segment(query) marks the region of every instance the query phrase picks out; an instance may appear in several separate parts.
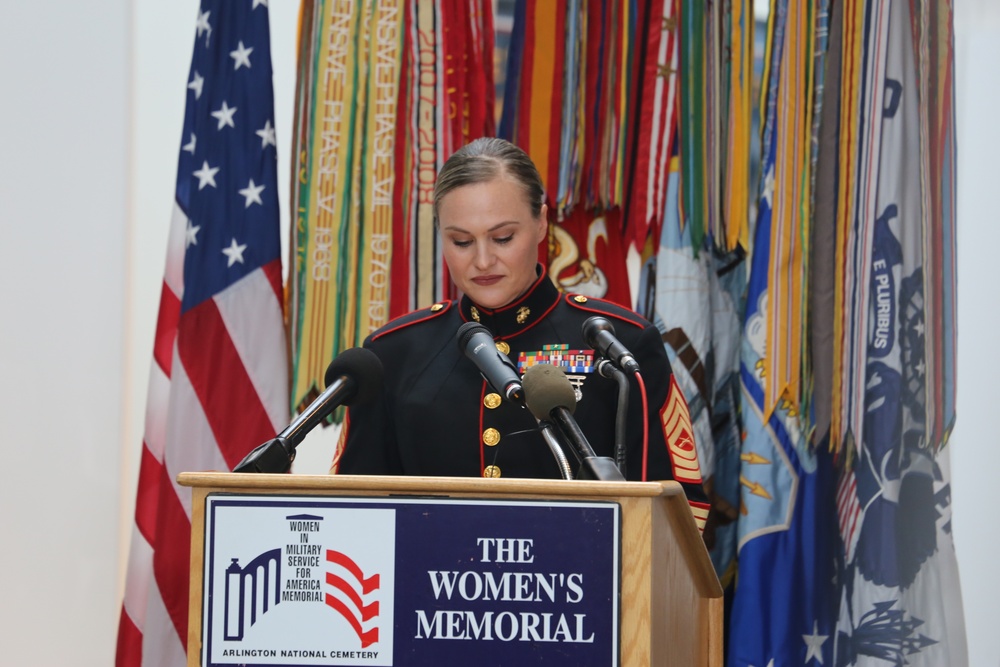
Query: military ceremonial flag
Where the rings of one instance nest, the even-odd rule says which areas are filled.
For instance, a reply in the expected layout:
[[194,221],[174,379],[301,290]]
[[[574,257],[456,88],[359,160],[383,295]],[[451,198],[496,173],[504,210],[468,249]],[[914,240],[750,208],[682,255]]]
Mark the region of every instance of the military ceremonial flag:
[[292,233],[288,301],[292,358],[292,405],[304,406],[320,391],[328,362],[344,349],[361,344],[364,338],[391,318],[454,294],[438,245],[432,210],[434,181],[439,168],[454,150],[478,137],[493,135],[493,38],[492,3],[482,0],[427,2],[420,0],[304,0],[301,18],[295,126],[296,166],[292,197],[296,207],[296,226]]
[[728,69],[728,108],[726,118],[726,138],[723,210],[718,231],[719,245],[728,250],[734,250],[738,245],[744,249],[749,248],[749,224],[751,193],[750,167],[753,84],[753,59],[754,29],[753,3],[748,0],[738,0],[731,3],[729,19],[730,29],[727,48],[731,54],[730,62],[724,64]]
[[190,490],[176,485],[176,475],[183,471],[231,469],[249,450],[274,435],[288,420],[287,359],[283,321],[279,221],[268,8],[261,0],[203,0],[199,9],[178,166],[176,189],[150,378],[133,535],[118,636],[116,664],[121,667],[184,666],[187,640],[191,498]]
[[[835,551],[832,459],[823,444],[814,448],[808,440],[805,420],[786,402],[765,416],[764,363],[768,300],[766,239],[770,233],[770,210],[762,198],[746,307],[746,319],[741,356],[742,412],[744,439],[740,456],[739,480],[741,495],[738,529],[738,575],[729,629],[729,667],[830,665],[837,593],[833,581]],[[773,158],[773,147],[766,164]]]
[[640,287],[641,312],[660,329],[673,373],[689,407],[694,437],[706,491],[715,512],[705,530],[705,541],[722,584],[726,588],[735,576],[736,510],[739,506],[739,457],[740,453],[739,392],[739,350],[745,276],[744,258],[741,252],[727,253],[714,249],[706,238],[698,250],[692,246],[691,225],[681,226],[678,203],[679,159],[670,161],[671,169],[667,183],[665,216],[657,254],[651,258]]
[[[865,3],[856,16],[863,17],[861,91],[856,115],[863,128],[857,182],[856,208],[851,212],[850,247],[867,268],[862,279],[843,291],[853,302],[867,304],[863,312],[854,311],[853,328],[862,334],[861,345],[847,345],[852,386],[864,399],[847,414],[849,460],[840,479],[838,509],[843,555],[840,612],[835,641],[836,665],[964,665],[968,663],[958,573],[951,533],[951,502],[948,450],[941,450],[950,428],[944,400],[935,404],[935,397],[953,398],[948,389],[929,385],[931,376],[943,383],[953,375],[934,366],[936,338],[953,325],[942,285],[950,257],[947,245],[934,240],[953,236],[953,217],[931,204],[936,199],[927,193],[927,173],[948,174],[949,147],[940,140],[948,135],[950,94],[947,79],[935,86],[919,81],[920,61],[930,57],[925,39],[938,40],[939,28],[950,34],[950,15],[918,2],[916,21],[911,19],[910,2],[877,0]],[[944,124],[927,133],[929,117]],[[943,161],[930,168],[932,155]]]
[[728,664],[732,667],[784,667],[831,664],[836,604],[832,458],[823,443],[811,442],[808,416],[800,411],[796,391],[788,392],[788,373],[775,378],[773,358],[775,337],[787,335],[787,312],[775,313],[778,306],[801,317],[802,304],[790,296],[788,280],[802,279],[789,273],[802,262],[802,234],[808,210],[808,162],[804,156],[811,132],[808,117],[808,75],[815,31],[824,16],[815,17],[801,2],[775,2],[769,19],[765,90],[762,178],[747,297],[741,360],[743,440],[740,462],[741,499],[738,526],[738,574],[730,624]]

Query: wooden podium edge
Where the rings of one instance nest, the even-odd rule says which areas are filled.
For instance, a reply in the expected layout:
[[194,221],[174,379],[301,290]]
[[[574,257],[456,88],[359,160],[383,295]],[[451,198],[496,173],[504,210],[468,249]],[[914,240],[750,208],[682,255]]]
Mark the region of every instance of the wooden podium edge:
[[[653,661],[627,659],[631,641],[624,635],[620,637],[622,664],[704,665],[722,667],[722,589],[681,487],[677,482],[603,482],[531,479],[501,479],[332,475],[252,474],[210,472],[185,472],[178,475],[178,484],[193,488],[188,637],[187,647],[188,667],[199,667],[201,650],[201,611],[202,607],[205,497],[210,493],[308,494],[313,493],[335,496],[399,496],[468,498],[485,497],[524,497],[607,501],[610,495],[620,498],[627,505],[653,501],[652,505],[638,512],[634,518],[649,529],[652,518],[648,511],[666,514],[667,520],[660,536],[652,535],[651,545],[654,551],[671,544],[679,545],[684,567],[692,577],[691,617],[705,620],[697,629],[691,652],[680,655],[663,643],[663,633],[653,633],[653,645],[645,644]],[[687,624],[654,607],[652,591],[666,584],[661,580],[639,580],[623,569],[621,617],[638,613],[657,625],[664,623],[676,629]],[[634,600],[628,600],[625,592],[627,579],[633,589],[645,590]],[[633,634],[645,632],[648,641],[650,627],[635,625]],[[642,554],[644,559],[657,558],[656,553]],[[637,607],[639,612],[626,608]]]
[[274,491],[299,491],[356,492],[377,489],[381,492],[395,492],[435,494],[478,493],[521,495],[526,494],[579,496],[608,495],[650,497],[661,496],[683,496],[683,489],[675,482],[609,482],[518,478],[496,479],[459,477],[340,475],[260,474],[217,472],[181,472],[176,479],[181,486],[208,486],[220,489],[250,489],[263,492]]

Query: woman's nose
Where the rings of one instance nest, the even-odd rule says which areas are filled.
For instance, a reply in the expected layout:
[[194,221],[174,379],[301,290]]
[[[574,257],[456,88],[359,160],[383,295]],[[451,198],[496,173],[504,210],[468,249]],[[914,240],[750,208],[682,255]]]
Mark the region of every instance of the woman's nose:
[[495,262],[495,255],[490,247],[488,243],[476,243],[476,251],[474,260],[476,268],[482,270],[489,268]]

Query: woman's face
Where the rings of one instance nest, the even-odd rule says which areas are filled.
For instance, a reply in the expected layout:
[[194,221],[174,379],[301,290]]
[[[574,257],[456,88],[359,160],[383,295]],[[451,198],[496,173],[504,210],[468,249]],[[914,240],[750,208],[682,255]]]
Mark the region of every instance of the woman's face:
[[438,217],[444,256],[453,279],[458,288],[477,304],[488,309],[496,309],[508,305],[524,294],[536,279],[537,246],[547,235],[546,207],[542,207],[539,217],[533,217],[523,189],[516,181],[502,174],[491,181],[461,186],[449,192],[438,202]]

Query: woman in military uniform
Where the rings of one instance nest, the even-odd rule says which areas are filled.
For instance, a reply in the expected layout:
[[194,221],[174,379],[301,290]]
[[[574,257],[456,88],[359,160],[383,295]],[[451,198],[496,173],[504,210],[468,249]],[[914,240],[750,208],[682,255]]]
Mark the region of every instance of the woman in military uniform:
[[707,512],[686,404],[674,381],[658,329],[632,311],[603,300],[559,292],[538,260],[538,245],[547,239],[548,223],[542,183],[535,165],[522,150],[499,138],[476,139],[451,156],[438,175],[434,195],[435,219],[449,272],[462,295],[459,300],[440,302],[392,321],[365,339],[364,346],[376,352],[384,367],[384,386],[375,401],[349,408],[332,469],[341,474],[366,474],[559,478],[561,472],[530,411],[500,398],[456,344],[456,333],[463,323],[478,321],[493,334],[496,346],[523,372],[537,362],[561,366],[577,390],[576,420],[598,456],[613,456],[618,384],[597,374],[595,352],[584,343],[581,326],[590,316],[599,315],[612,321],[617,337],[637,359],[646,387],[646,401],[634,376],[631,380],[626,432],[628,479],[675,480],[683,484],[701,525]]

